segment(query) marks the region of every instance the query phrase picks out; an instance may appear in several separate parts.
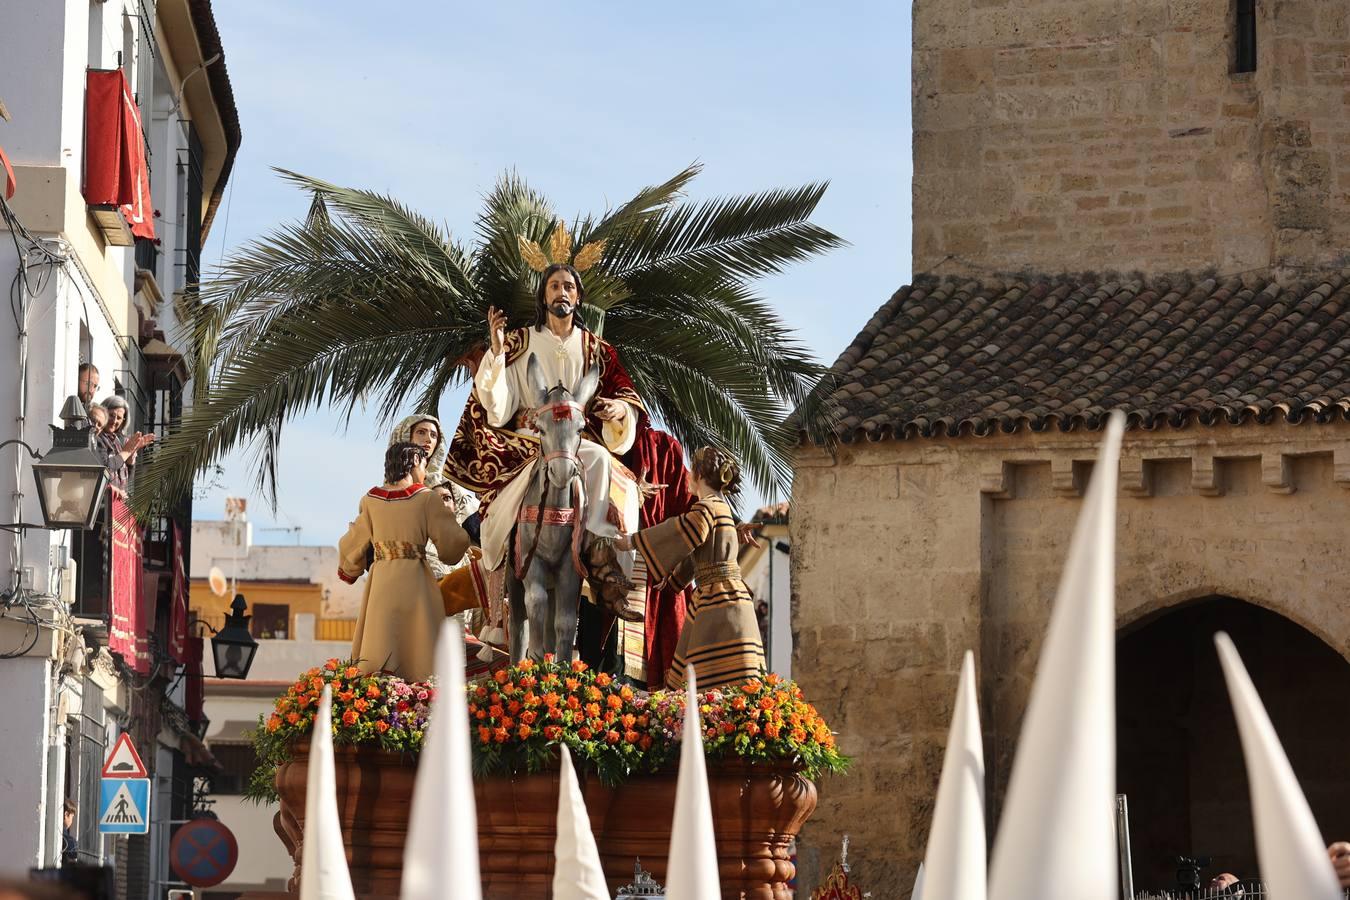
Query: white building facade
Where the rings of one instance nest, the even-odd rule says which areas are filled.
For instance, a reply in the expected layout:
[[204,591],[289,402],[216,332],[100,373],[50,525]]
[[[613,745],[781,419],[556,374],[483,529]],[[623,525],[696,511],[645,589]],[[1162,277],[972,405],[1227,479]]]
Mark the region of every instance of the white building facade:
[[[79,365],[92,362],[100,376],[95,401],[116,394],[128,402],[130,431],[166,433],[190,398],[179,327],[193,301],[202,243],[218,206],[241,136],[209,0],[47,0],[8,4],[0,31],[0,97],[11,119],[0,123],[0,147],[13,170],[15,190],[0,221],[0,281],[10,293],[0,325],[0,441],[17,440],[46,453],[65,398],[76,394]],[[0,738],[0,876],[21,877],[31,868],[57,866],[62,858],[62,806],[68,798],[77,803],[78,861],[115,867],[120,897],[163,897],[172,883],[166,856],[170,831],[191,809],[194,765],[209,761],[185,704],[184,666],[168,654],[175,557],[187,558],[191,498],[180,498],[167,514],[139,524],[140,544],[135,553],[146,655],[143,672],[109,647],[111,527],[82,532],[26,527],[43,523],[27,451],[15,443],[0,449],[0,627],[0,671],[10,703]],[[107,165],[107,147],[90,149],[91,79],[121,72],[124,100],[109,120],[137,124],[122,137],[145,161],[128,169],[136,184],[148,181],[148,202],[137,205],[137,236],[119,203],[95,205],[85,195],[92,169]],[[130,732],[153,778],[151,833],[143,838],[99,839],[96,827],[99,771],[107,748],[121,731]]]

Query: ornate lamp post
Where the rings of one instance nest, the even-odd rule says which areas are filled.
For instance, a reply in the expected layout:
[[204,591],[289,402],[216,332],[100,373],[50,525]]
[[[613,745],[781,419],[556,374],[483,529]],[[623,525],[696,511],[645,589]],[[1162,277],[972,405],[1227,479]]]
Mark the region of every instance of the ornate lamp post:
[[0,443],[0,449],[13,443],[23,447],[34,460],[32,466],[45,528],[50,529],[91,529],[98,515],[107,481],[107,470],[104,462],[92,449],[92,430],[88,427],[69,426],[62,428],[53,426],[53,447],[44,455],[22,440],[12,439]]
[[197,622],[212,631],[212,650],[217,678],[240,679],[246,678],[259,645],[249,631],[248,622],[251,617],[245,614],[246,602],[242,594],[236,594],[231,606],[231,613],[227,614],[224,627],[218,630],[198,618]]

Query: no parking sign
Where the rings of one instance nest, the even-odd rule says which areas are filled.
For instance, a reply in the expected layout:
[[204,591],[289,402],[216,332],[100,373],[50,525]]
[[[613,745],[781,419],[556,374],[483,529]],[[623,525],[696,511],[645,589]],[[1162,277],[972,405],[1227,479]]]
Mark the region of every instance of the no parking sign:
[[192,820],[180,827],[170,843],[170,865],[174,873],[186,883],[198,887],[211,887],[221,883],[231,874],[238,860],[238,844],[231,831],[216,819],[204,817]]

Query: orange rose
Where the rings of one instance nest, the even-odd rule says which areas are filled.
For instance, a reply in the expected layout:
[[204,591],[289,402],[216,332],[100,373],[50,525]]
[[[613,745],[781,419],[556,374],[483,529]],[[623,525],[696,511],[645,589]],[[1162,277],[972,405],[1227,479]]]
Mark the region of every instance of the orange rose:
[[558,694],[554,692],[549,692],[544,695],[543,700],[544,705],[548,708],[551,709],[556,707],[560,701],[560,698]]
[[720,725],[721,731],[725,734],[732,734],[735,730],[735,725],[730,722],[725,722]]
[[520,721],[527,725],[533,724],[536,719],[536,715],[534,712],[526,710],[520,714]]
[[298,722],[300,717],[297,712],[292,711],[286,715],[286,721],[290,724],[295,726]]
[[498,727],[493,731],[494,739],[497,743],[504,743],[509,737],[509,731],[504,727]]
[[367,687],[366,694],[368,698],[379,698],[381,695],[381,691],[377,684],[373,683]]
[[387,731],[390,727],[387,721],[381,720],[376,723],[376,728],[378,732],[383,733]]
[[585,672],[589,668],[587,664],[580,660],[574,660],[571,664],[571,671],[578,673]]
[[609,695],[606,702],[609,707],[616,710],[622,707],[623,703],[622,699],[616,695]]
[[493,674],[493,679],[499,684],[505,684],[509,677],[505,670],[499,670]]
[[575,710],[580,708],[581,703],[578,697],[574,695],[567,696],[566,703],[568,709]]
[[578,731],[579,737],[583,740],[590,740],[592,737],[592,731],[587,727],[583,726]]
[[524,671],[531,671],[535,666],[534,661],[530,659],[525,659],[519,664],[519,668]]
[[617,744],[621,738],[619,732],[612,730],[605,731],[605,739],[608,744]]
[[341,717],[344,724],[350,726],[355,724],[358,720],[358,714],[353,710],[346,710]]
[[529,690],[536,686],[538,682],[536,678],[532,676],[527,675],[520,678],[519,683],[522,688]]
[[782,682],[782,677],[775,673],[771,673],[765,679],[769,685],[776,686]]
[[742,691],[748,694],[756,693],[762,689],[762,684],[756,679],[751,679],[742,686]]
[[513,718],[509,716],[506,716],[501,718],[501,726],[508,729],[514,726],[515,722]]
[[335,658],[329,660],[324,664],[324,668],[330,671],[336,671],[339,663],[339,660]]
[[576,691],[580,683],[578,679],[570,677],[565,679],[564,684],[567,691],[571,692]]
[[792,729],[791,736],[792,740],[799,743],[805,741],[807,736],[806,732],[800,728]]
[[624,715],[621,721],[625,728],[629,729],[633,728],[636,723],[636,718],[637,717],[630,713]]
[[485,726],[480,726],[478,729],[479,738],[481,743],[490,743],[492,732],[490,728]]
[[494,718],[501,718],[504,714],[503,708],[499,705],[492,705],[488,711],[489,715]]
[[270,732],[274,732],[280,727],[281,723],[280,718],[274,715],[269,718],[267,725],[267,730]]
[[625,701],[632,701],[634,694],[631,688],[625,685],[620,689],[620,697]]
[[645,751],[650,749],[653,743],[653,738],[649,735],[641,735],[639,742],[639,746]]
[[764,733],[765,737],[771,740],[779,739],[780,729],[778,725],[772,724],[766,724],[764,727]]
[[475,689],[474,694],[479,698],[485,698],[487,695],[487,689],[482,685],[478,685]]
[[744,697],[740,696],[734,696],[731,701],[731,706],[734,711],[743,711],[746,707],[746,702]]
[[595,677],[595,684],[601,687],[606,687],[611,683],[612,679],[608,673],[600,672]]
[[350,691],[343,691],[338,694],[338,700],[345,703],[350,701],[354,698],[354,693]]
[[480,709],[476,711],[475,716],[476,719],[481,720],[486,719],[487,715],[486,711]]
[[522,724],[518,730],[518,737],[523,740],[529,738],[532,733],[532,730],[530,726],[526,724]]
[[344,671],[344,676],[349,679],[356,678],[360,673],[359,669],[355,666],[349,666]]
[[562,733],[562,727],[554,725],[544,726],[543,732],[546,739],[551,740],[558,740]]
[[624,734],[624,740],[629,744],[637,743],[640,737],[638,732],[634,730],[627,730]]
[[512,699],[507,706],[508,711],[513,715],[514,715],[520,711],[522,707],[520,702]]
[[600,716],[600,708],[598,703],[588,703],[585,708],[586,714],[587,716],[592,718]]

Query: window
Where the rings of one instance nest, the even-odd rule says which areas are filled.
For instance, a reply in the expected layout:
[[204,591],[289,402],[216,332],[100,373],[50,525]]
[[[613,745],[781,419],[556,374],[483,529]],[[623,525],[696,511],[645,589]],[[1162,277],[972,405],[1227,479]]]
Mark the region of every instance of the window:
[[1256,0],[1235,0],[1235,44],[1234,73],[1246,73],[1256,71],[1257,65],[1256,28]]
[[253,615],[251,621],[251,632],[254,638],[286,640],[289,633],[289,619],[290,615],[289,606],[285,604],[269,604],[259,603],[253,605]]
[[257,756],[251,744],[231,744],[213,743],[210,748],[212,754],[222,767],[222,771],[211,774],[211,793],[220,796],[240,795],[244,793],[248,785],[251,774],[260,764]]

